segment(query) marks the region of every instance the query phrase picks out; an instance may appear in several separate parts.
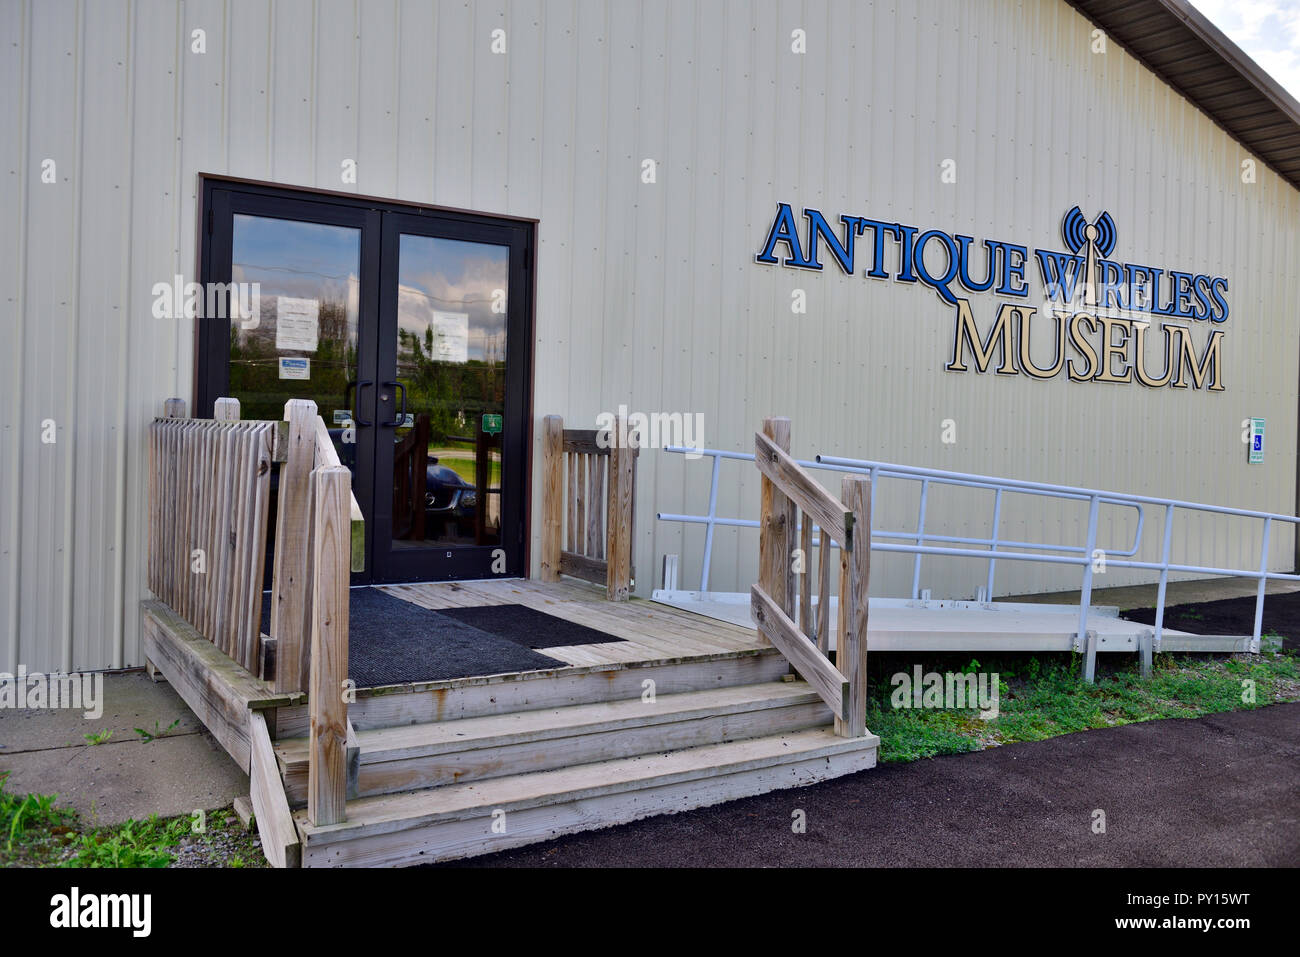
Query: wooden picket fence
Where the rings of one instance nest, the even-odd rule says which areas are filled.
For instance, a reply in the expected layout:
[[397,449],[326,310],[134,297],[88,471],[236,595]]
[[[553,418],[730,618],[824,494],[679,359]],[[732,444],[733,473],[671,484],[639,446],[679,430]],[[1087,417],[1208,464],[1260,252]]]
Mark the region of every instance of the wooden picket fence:
[[541,580],[558,581],[563,574],[606,586],[608,599],[616,601],[628,600],[634,579],[633,553],[637,445],[618,442],[619,424],[616,419],[611,437],[602,437],[598,430],[565,430],[561,416],[549,415],[543,419],[543,511]]
[[168,400],[168,417],[153,421],[148,430],[150,491],[148,577],[149,589],[220,649],[252,673],[259,671],[263,572],[272,463],[285,461],[285,424],[268,421],[239,422],[237,401],[219,399],[214,420],[184,419],[184,402]]
[[[165,416],[149,426],[149,588],[174,614],[248,673],[229,676],[230,665],[211,664],[209,674],[189,674],[182,662],[194,663],[195,654],[167,656],[177,690],[196,712],[208,715],[209,727],[261,785],[277,776],[260,714],[238,715],[236,685],[249,700],[250,679],[261,678],[262,695],[307,692],[310,728],[308,815],[314,825],[344,821],[350,732],[346,697],[350,572],[364,568],[364,522],[351,488],[351,471],[343,465],[313,401],[289,400],[283,421],[240,421],[238,401],[218,398],[213,420],[187,419],[183,400],[168,399]],[[270,633],[261,633],[262,587],[268,528],[271,464],[279,463]],[[145,642],[169,640],[180,644],[150,645],[160,657],[182,646],[184,639],[154,626]],[[259,811],[259,827],[288,819],[281,793],[274,809]],[[208,707],[214,694],[224,702],[219,708]],[[254,805],[265,788],[254,787]]]

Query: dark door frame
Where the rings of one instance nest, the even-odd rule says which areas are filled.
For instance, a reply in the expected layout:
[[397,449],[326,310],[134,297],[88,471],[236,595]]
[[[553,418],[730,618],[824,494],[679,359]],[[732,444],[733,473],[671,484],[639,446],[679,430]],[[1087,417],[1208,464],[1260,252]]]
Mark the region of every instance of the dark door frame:
[[[383,494],[376,498],[374,561],[377,573],[384,581],[445,580],[456,578],[492,578],[493,550],[505,548],[508,569],[518,572],[524,561],[527,530],[523,516],[528,489],[526,470],[531,412],[527,396],[529,384],[528,346],[532,337],[526,302],[517,302],[513,290],[528,290],[527,251],[530,231],[520,224],[496,222],[483,218],[472,221],[398,213],[386,213],[382,233],[379,315],[397,314],[400,237],[407,234],[508,247],[509,251],[506,348],[505,409],[501,446],[512,453],[503,457],[501,527],[501,540],[498,546],[430,546],[413,549],[390,549],[385,546],[392,523],[392,500]],[[379,436],[395,422],[399,413],[397,395],[387,388],[388,370],[396,370],[399,347],[396,322],[379,326],[376,425]],[[387,474],[391,453],[387,443],[376,442],[375,475]],[[479,509],[487,507],[487,496],[480,489]]]
[[[367,320],[386,337],[379,323],[383,283],[388,274],[396,276],[396,260],[383,261],[382,248],[388,235],[405,222],[418,231],[422,223],[455,222],[471,232],[510,230],[517,239],[511,244],[510,283],[512,288],[508,308],[524,334],[507,337],[507,397],[516,396],[514,417],[507,412],[502,444],[517,449],[518,466],[511,469],[513,496],[508,494],[506,473],[502,475],[503,499],[512,497],[517,504],[502,512],[501,540],[509,558],[509,574],[527,577],[530,557],[532,439],[536,277],[533,268],[537,220],[408,203],[395,200],[244,179],[199,174],[198,267],[200,284],[231,281],[229,232],[215,230],[216,221],[241,212],[362,228],[361,290],[358,343],[358,368],[383,361],[372,350],[385,348],[378,342],[366,344],[359,331]],[[195,319],[194,415],[212,416],[215,399],[229,391],[228,323]],[[451,568],[437,575],[420,574],[388,562],[386,581],[433,580],[468,577]],[[395,410],[380,401],[380,389],[368,389],[363,413],[374,423],[389,421]],[[374,580],[378,550],[374,514],[366,527],[367,572],[353,584]],[[375,466],[372,454],[359,448],[356,471],[367,482],[374,482]],[[472,562],[469,576],[489,577],[490,561]],[[385,495],[372,494],[376,510],[392,508]],[[383,225],[385,214],[395,222],[391,229]]]

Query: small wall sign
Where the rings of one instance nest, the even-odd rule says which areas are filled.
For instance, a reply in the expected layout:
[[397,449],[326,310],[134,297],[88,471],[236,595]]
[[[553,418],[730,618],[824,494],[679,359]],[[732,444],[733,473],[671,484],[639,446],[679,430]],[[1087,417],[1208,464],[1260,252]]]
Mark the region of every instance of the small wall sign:
[[485,413],[482,417],[482,432],[489,434],[497,434],[501,433],[503,426],[503,417],[499,414],[491,414]]
[[1248,456],[1248,464],[1262,464],[1264,460],[1264,450],[1265,418],[1252,418]]
[[303,357],[280,357],[279,362],[279,378],[283,380],[310,380],[310,359]]

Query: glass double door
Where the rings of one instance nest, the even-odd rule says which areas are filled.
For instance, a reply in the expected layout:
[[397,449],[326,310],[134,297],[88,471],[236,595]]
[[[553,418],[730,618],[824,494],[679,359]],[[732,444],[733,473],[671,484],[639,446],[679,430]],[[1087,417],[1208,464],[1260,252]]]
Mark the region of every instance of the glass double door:
[[366,520],[367,563],[354,583],[496,577],[522,574],[530,351],[528,251],[532,236],[530,224],[361,201],[327,199],[268,188],[208,182],[204,190],[208,233],[203,259],[205,283],[224,284],[225,314],[201,319],[198,401],[208,416],[217,396],[238,397],[245,419],[281,419],[288,398],[313,399],[344,464],[352,470],[354,491]]

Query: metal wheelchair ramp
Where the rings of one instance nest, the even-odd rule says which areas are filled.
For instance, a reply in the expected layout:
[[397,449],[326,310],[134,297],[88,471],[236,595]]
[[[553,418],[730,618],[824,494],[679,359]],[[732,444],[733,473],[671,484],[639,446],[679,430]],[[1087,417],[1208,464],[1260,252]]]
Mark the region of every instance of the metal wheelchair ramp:
[[[1270,539],[1275,525],[1296,526],[1300,519],[1291,515],[866,460],[820,455],[813,460],[796,460],[799,466],[815,472],[860,474],[871,477],[873,489],[882,481],[913,483],[920,490],[914,529],[896,530],[879,527],[872,509],[871,552],[912,555],[911,597],[869,599],[868,644],[871,651],[982,652],[1076,651],[1084,655],[1084,678],[1093,680],[1097,653],[1139,654],[1144,674],[1149,671],[1152,655],[1159,652],[1258,652],[1271,642],[1260,637],[1265,593],[1269,580],[1300,582],[1300,574],[1269,569]],[[653,600],[725,621],[750,627],[750,594],[711,591],[708,582],[716,527],[759,528],[758,520],[717,514],[722,462],[755,463],[753,453],[671,446],[663,451],[709,461],[712,467],[707,514],[657,513],[659,521],[705,526],[699,589],[684,590],[678,586],[678,555],[664,555],[662,588],[653,592]],[[1163,627],[1166,593],[1170,575],[1243,577],[1257,582],[1253,632],[1241,635],[1199,635]],[[1252,567],[1222,567],[1177,560],[1173,531],[1176,514],[1231,516],[1253,524],[1261,546]],[[996,568],[1006,560],[1077,567],[1082,577],[1079,603],[1058,605],[993,601]],[[1017,495],[1087,507],[1086,535],[1081,540],[1052,542],[1014,540],[999,531],[1008,503]],[[1148,625],[1119,618],[1117,608],[1091,605],[1094,567],[1100,551],[1110,567],[1145,570],[1158,577],[1155,624]],[[927,504],[933,489],[945,486],[989,492],[989,534],[954,536],[926,527]],[[935,600],[921,585],[924,556],[965,559],[985,564],[975,600]],[[1098,550],[1098,514],[1101,507],[1131,509],[1136,521],[1132,540],[1106,550]],[[800,527],[796,536],[827,559],[820,528],[813,526],[810,536]],[[829,600],[829,641],[833,649],[838,600]],[[1154,526],[1163,530],[1160,538],[1145,534]],[[1147,511],[1156,511],[1157,521],[1147,524]],[[836,550],[839,546],[827,537],[825,544]],[[806,589],[797,601],[810,601]],[[813,601],[810,619],[818,619]],[[806,557],[811,571],[812,551]]]
[[[869,603],[868,645],[871,652],[1006,652],[1073,651],[1086,654],[1090,642],[1096,653],[1118,652],[1141,655],[1144,671],[1150,668],[1151,655],[1157,651],[1250,652],[1255,646],[1251,636],[1199,635],[1163,628],[1160,645],[1156,648],[1154,627],[1120,618],[1115,607],[1094,605],[1087,610],[1084,640],[1078,636],[1079,606],[1028,603],[872,598]],[[657,602],[738,625],[750,626],[750,596],[739,593],[660,590],[651,596]],[[829,644],[832,651],[836,646],[838,600],[831,599]]]

